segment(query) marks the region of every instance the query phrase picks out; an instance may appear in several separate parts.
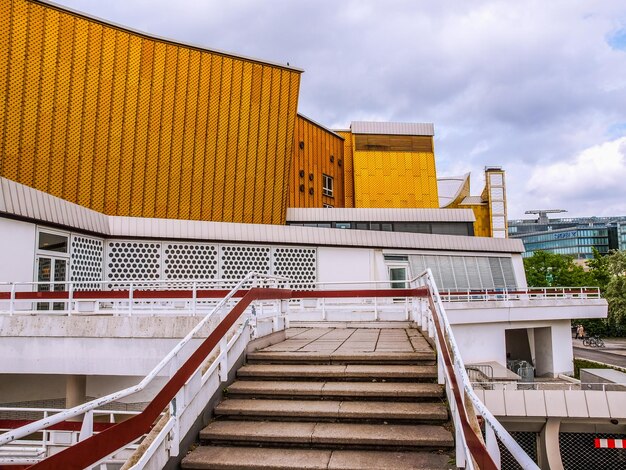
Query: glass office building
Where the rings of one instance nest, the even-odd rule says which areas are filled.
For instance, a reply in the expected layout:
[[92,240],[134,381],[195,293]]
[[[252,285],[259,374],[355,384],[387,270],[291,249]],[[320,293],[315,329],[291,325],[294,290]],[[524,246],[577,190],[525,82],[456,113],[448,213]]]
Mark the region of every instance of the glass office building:
[[544,251],[557,254],[570,255],[577,259],[588,259],[593,257],[593,248],[597,249],[600,253],[605,254],[614,249],[626,250],[626,217],[592,217],[590,218],[575,218],[551,219],[544,223],[526,219],[509,221],[509,237],[522,239],[525,247],[524,257],[530,257],[537,251]]

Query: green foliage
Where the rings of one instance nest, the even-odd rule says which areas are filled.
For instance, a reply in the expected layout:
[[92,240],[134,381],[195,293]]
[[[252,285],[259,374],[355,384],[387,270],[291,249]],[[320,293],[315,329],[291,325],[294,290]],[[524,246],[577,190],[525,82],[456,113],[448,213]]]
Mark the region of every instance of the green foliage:
[[572,257],[539,251],[534,253],[532,257],[523,259],[528,285],[532,287],[565,287],[598,286],[609,305],[609,311],[607,320],[576,320],[576,324],[582,324],[588,334],[603,336],[626,336],[626,251],[614,251],[604,256],[594,249],[594,257],[587,262],[588,272],[574,262]]
[[604,256],[594,247],[592,247],[593,253],[593,258],[587,261],[587,265],[594,280],[594,284],[600,288],[603,293],[611,277],[609,269],[609,264],[610,256]]
[[595,280],[591,274],[587,272],[580,266],[574,263],[573,257],[545,252],[543,251],[537,251],[530,257],[524,259],[524,265],[526,273],[527,282],[530,287],[578,287],[596,285]]
[[614,251],[607,256],[607,267],[610,277],[607,283],[604,291],[604,295],[609,305],[609,314],[607,320],[608,327],[612,335],[618,336],[622,336],[626,334],[626,251]]
[[582,359],[576,358],[574,360],[574,378],[580,379],[580,369],[594,368],[597,369],[613,369],[608,365]]

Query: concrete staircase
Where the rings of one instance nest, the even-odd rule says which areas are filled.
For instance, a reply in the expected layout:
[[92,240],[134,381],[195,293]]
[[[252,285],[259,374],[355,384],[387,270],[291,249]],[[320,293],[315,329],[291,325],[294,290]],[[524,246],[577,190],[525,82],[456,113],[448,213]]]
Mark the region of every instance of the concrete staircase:
[[[321,329],[305,329],[301,331],[290,331],[291,337],[283,343],[247,355],[247,364],[238,371],[236,381],[227,389],[227,397],[215,409],[216,419],[200,432],[201,445],[192,451],[182,462],[183,469],[443,469],[455,467],[450,462],[454,443],[452,435],[448,429],[448,411],[443,401],[444,391],[436,382],[435,356],[432,350],[417,330],[393,329],[392,334],[384,333],[387,342],[380,343],[381,333],[387,330],[367,331],[354,337],[360,330],[330,330],[331,335],[323,334],[315,339]],[[370,341],[358,341],[365,336]]]

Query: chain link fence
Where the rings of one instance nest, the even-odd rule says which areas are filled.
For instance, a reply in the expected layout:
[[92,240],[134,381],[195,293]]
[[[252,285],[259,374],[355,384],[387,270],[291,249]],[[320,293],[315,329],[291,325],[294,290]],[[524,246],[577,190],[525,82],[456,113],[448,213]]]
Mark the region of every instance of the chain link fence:
[[[539,434],[535,432],[529,432],[515,431],[510,433],[511,435],[527,454],[532,458],[535,463],[537,463],[537,454],[538,438]],[[498,443],[501,459],[501,470],[521,470],[522,468],[517,461],[498,438]]]
[[626,439],[626,435],[612,434],[582,433],[559,433],[559,440],[563,466],[565,470],[588,470],[597,469],[626,470],[626,449],[606,448],[595,448],[595,439]]

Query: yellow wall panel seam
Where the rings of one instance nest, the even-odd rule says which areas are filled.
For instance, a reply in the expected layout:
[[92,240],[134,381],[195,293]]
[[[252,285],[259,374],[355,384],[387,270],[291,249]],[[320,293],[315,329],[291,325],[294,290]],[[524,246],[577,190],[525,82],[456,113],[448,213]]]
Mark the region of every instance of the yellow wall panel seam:
[[180,196],[179,192],[180,186],[180,177],[182,157],[182,144],[184,131],[186,104],[184,98],[187,94],[188,82],[183,78],[187,76],[189,64],[188,57],[188,52],[178,48],[177,61],[176,81],[174,96],[173,125],[172,123],[172,137],[170,143],[170,156],[168,172],[167,210],[166,212],[167,218],[177,218],[179,213],[179,208]]
[[[196,51],[190,51],[187,57],[186,88],[184,96],[185,105],[183,115],[183,124],[180,151],[180,170],[178,194],[178,205],[177,218],[182,219],[188,219],[190,211],[190,182],[193,172],[193,149],[189,154],[188,151],[189,144],[193,147],[193,139],[189,139],[190,131],[192,136],[195,128],[195,114],[197,103],[197,90],[198,72]],[[190,159],[190,164],[186,163],[188,158]]]
[[[198,53],[196,61],[197,63],[196,96],[191,99],[195,100],[194,115],[194,122],[193,131],[191,134],[191,141],[192,149],[189,155],[185,153],[184,158],[189,158],[191,161],[191,171],[187,183],[187,191],[189,192],[188,201],[189,211],[186,218],[193,220],[199,218],[199,205],[195,204],[194,197],[197,177],[200,172],[200,165],[199,156],[204,154],[203,148],[204,141],[200,140],[199,135],[199,130],[202,129],[202,116],[200,112],[201,109],[203,86],[202,62],[204,55]],[[202,147],[202,152],[199,151]]]
[[[138,102],[136,108],[133,150],[133,160],[132,177],[130,183],[130,195],[129,216],[144,216],[143,207],[146,190],[146,161],[148,156],[149,122],[152,101],[154,62],[154,44],[144,40],[140,40],[140,52],[138,86]],[[149,68],[149,74],[145,73],[145,68]],[[147,55],[147,50],[151,51],[148,59]]]
[[260,119],[263,87],[263,66],[254,63],[252,73],[253,80],[251,94],[251,123],[249,127],[249,136],[252,136],[252,141],[248,148],[248,164],[246,170],[246,184],[249,189],[246,197],[244,201],[244,222],[249,223],[253,223],[256,204],[256,191],[257,186],[256,175],[258,160],[258,149],[261,123]]
[[206,102],[207,103],[205,117],[206,119],[204,131],[204,141],[203,154],[201,155],[202,163],[202,177],[201,181],[198,205],[198,213],[200,219],[205,219],[206,207],[205,209],[206,201],[205,192],[210,192],[206,189],[212,187],[208,184],[207,169],[212,162],[212,155],[209,153],[211,148],[209,139],[211,123],[211,115],[210,113],[212,104],[214,101],[214,97],[212,96],[211,85],[214,79],[213,74],[213,56],[208,56],[207,74],[208,74],[206,86],[207,93]]
[[241,76],[241,96],[239,110],[238,137],[237,148],[237,160],[235,165],[234,184],[235,192],[234,196],[233,217],[233,221],[238,220],[243,220],[244,216],[244,201],[247,196],[248,187],[246,185],[246,171],[248,160],[249,130],[249,123],[252,99],[251,94],[251,85],[252,65],[248,64],[242,63]]
[[[232,104],[232,85],[233,63],[233,59],[223,59],[223,70],[221,83],[220,100],[220,106],[218,118],[217,147],[217,151],[215,156],[216,170],[214,178],[214,188],[218,188],[214,193],[214,199],[212,215],[212,220],[223,220],[224,208],[224,197],[226,173],[226,164],[228,148],[228,141],[230,121],[230,111]],[[227,99],[223,100],[225,86],[229,92]]]
[[[105,125],[109,121],[112,93],[112,80],[107,80],[108,77],[112,77],[113,69],[110,65],[113,57],[110,51],[111,47],[106,45],[105,37],[111,34],[107,29],[103,28],[100,30],[102,49],[99,62],[96,121],[94,140],[94,168],[104,171],[106,177],[106,172],[108,141],[108,126]],[[104,204],[104,179],[94,172],[91,176],[91,184],[90,207],[102,212]]]
[[[167,214],[167,200],[169,189],[168,185],[169,175],[168,170],[171,163],[171,143],[173,127],[173,111],[175,103],[175,89],[176,83],[168,80],[164,78],[163,99],[163,104],[161,109],[161,113],[159,137],[159,154],[157,174],[157,184],[155,190],[155,217],[165,218]],[[174,46],[166,45],[165,76],[169,73],[177,77],[178,57],[178,51]]]
[[32,187],[34,180],[34,175],[37,146],[37,119],[40,104],[41,90],[41,84],[39,80],[27,80],[28,77],[37,77],[41,73],[43,61],[43,30],[44,24],[41,16],[43,13],[41,9],[29,5],[29,18],[27,50],[28,51],[27,64],[24,69],[24,84],[23,107],[20,132],[21,148],[20,163],[18,169],[18,180]]
[[234,202],[236,195],[235,187],[237,154],[239,134],[239,124],[241,100],[241,74],[238,68],[243,66],[240,60],[232,60],[232,66],[230,92],[230,99],[228,117],[228,126],[226,144],[226,150],[224,164],[224,186],[222,204],[222,215],[221,220],[230,222],[233,221],[233,216]]
[[6,150],[7,144],[7,124],[6,117],[8,113],[8,101],[6,98],[9,92],[10,79],[11,75],[10,71],[12,62],[11,45],[12,44],[14,15],[14,5],[11,0],[6,2],[0,2],[0,33],[0,42],[0,75],[0,95],[5,97],[4,103],[0,104],[0,174],[4,174],[5,165],[8,159]]
[[161,128],[163,115],[163,98],[165,93],[166,79],[165,81],[167,53],[167,48],[164,44],[154,43],[150,100],[150,105],[148,113],[148,133],[146,146],[149,151],[149,155],[152,156],[152,161],[148,157],[145,159],[143,192],[141,213],[143,217],[154,217],[156,213],[156,194],[158,190],[158,174],[160,159]]
[[215,220],[213,217],[213,206],[218,142],[219,111],[221,108],[222,88],[221,88],[223,69],[223,57],[218,57],[214,56],[211,60],[211,91],[209,113],[209,130],[208,134],[213,141],[207,139],[207,152],[213,152],[208,155],[208,165],[205,165],[205,175],[208,168],[210,177],[205,177],[205,181],[203,189],[205,196],[203,199],[203,214],[207,214],[204,218],[208,220]]
[[262,65],[261,83],[259,131],[259,138],[257,144],[257,155],[255,173],[255,191],[253,215],[252,223],[260,223],[263,219],[262,217],[264,209],[264,194],[262,189],[263,181],[267,181],[265,173],[266,167],[266,157],[268,149],[267,145],[269,132],[269,121],[268,117],[270,104],[270,100],[266,96],[271,97],[271,81],[272,77],[268,67]]

